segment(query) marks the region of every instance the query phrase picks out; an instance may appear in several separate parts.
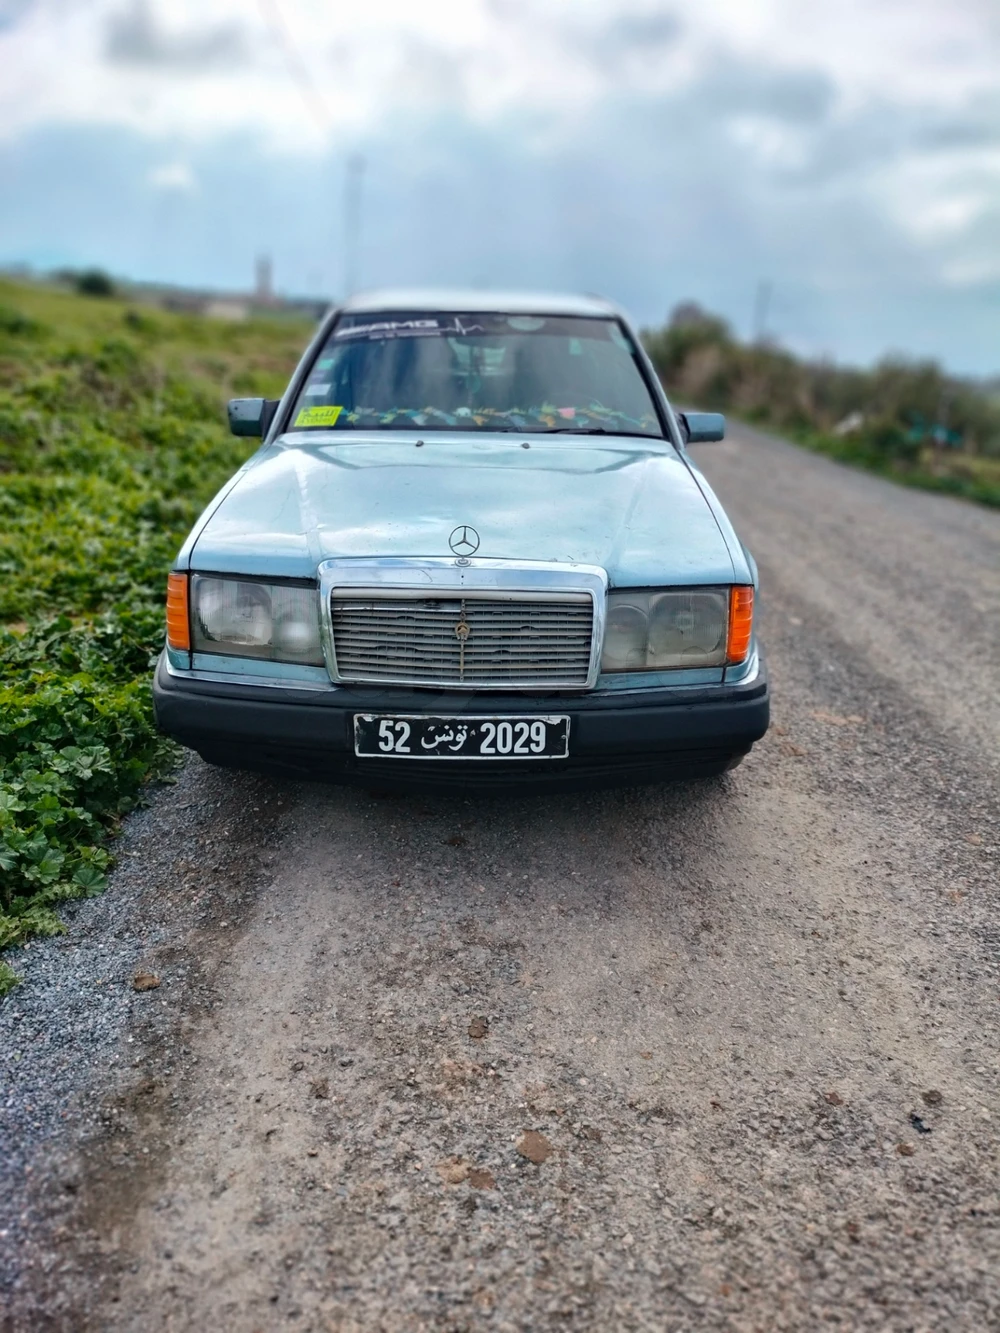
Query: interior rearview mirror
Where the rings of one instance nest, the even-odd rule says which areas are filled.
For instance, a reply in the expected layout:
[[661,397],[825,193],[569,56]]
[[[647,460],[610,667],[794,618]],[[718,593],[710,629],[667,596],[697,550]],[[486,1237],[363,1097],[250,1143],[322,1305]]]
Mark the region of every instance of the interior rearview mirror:
[[695,443],[721,441],[725,435],[725,416],[719,413],[689,412],[677,414],[688,443]]
[[230,430],[233,435],[240,436],[262,438],[267,435],[280,401],[260,398],[239,398],[230,400],[228,404],[228,417]]

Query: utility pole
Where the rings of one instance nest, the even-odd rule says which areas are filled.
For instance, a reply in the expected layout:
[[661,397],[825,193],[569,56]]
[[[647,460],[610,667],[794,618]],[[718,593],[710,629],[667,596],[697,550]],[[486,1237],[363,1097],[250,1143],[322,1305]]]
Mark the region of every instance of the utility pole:
[[362,187],[366,161],[362,154],[352,154],[347,160],[344,201],[344,277],[345,297],[351,296],[357,289],[358,281],[361,222]]
[[269,306],[273,304],[274,297],[272,260],[269,254],[262,254],[257,257],[255,264],[255,270],[256,280],[254,293],[257,304],[261,306]]
[[773,284],[770,280],[762,279],[758,282],[754,302],[753,325],[753,342],[760,345],[765,340],[767,329],[767,323],[773,292]]

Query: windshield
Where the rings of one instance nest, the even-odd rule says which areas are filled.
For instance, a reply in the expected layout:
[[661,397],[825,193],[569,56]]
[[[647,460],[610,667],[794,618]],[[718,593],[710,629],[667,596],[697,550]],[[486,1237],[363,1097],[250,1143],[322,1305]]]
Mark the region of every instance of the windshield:
[[605,318],[550,317],[495,314],[389,313],[343,315],[337,322],[298,396],[291,418],[292,429],[515,431],[525,433],[612,433],[662,437],[662,429],[630,340],[617,320]]

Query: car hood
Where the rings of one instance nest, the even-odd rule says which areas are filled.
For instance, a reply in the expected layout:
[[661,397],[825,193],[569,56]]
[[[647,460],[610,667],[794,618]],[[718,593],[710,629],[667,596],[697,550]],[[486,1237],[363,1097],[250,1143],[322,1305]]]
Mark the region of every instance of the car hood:
[[625,437],[578,440],[540,436],[484,439],[483,435],[437,435],[418,445],[418,436],[314,434],[284,436],[260,452],[206,512],[190,552],[190,567],[206,571],[312,578],[320,561],[334,557],[450,557],[449,538],[456,527],[470,525],[479,535],[478,557],[587,564],[604,567],[613,586],[732,582],[735,568],[722,530],[693,473],[669,445]]

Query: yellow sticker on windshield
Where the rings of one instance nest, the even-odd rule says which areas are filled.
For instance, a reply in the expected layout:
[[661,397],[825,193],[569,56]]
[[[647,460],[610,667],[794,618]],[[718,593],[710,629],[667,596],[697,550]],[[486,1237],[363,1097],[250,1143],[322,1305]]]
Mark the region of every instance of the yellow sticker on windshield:
[[341,405],[333,406],[314,406],[301,409],[295,418],[294,427],[326,426],[334,426],[343,410]]

